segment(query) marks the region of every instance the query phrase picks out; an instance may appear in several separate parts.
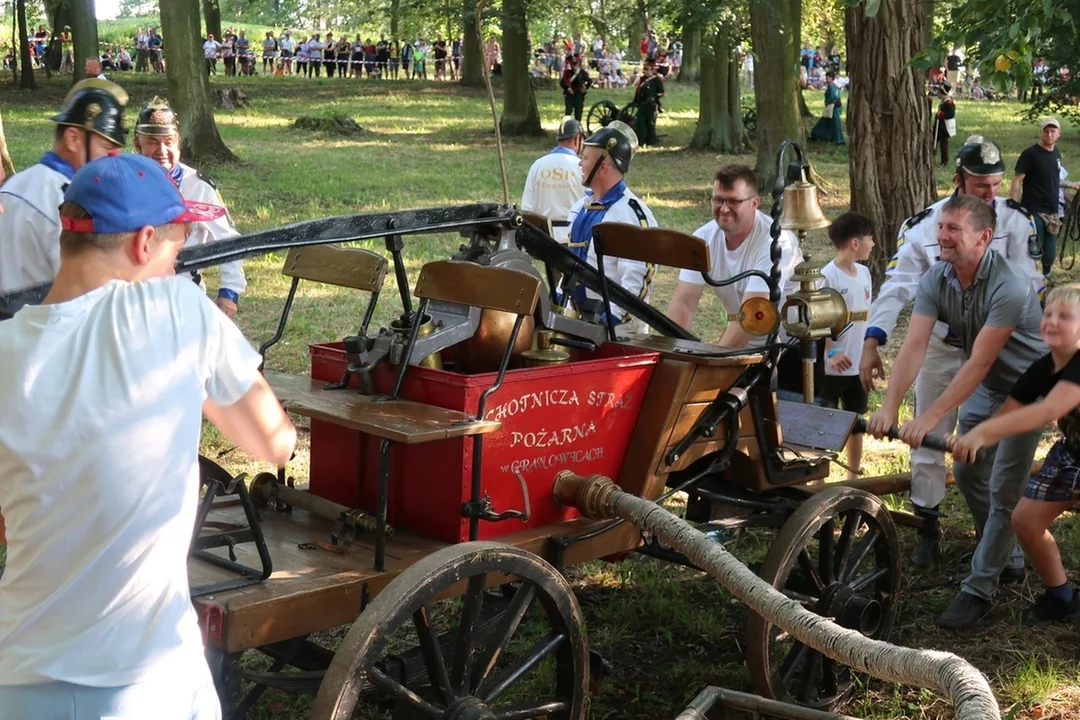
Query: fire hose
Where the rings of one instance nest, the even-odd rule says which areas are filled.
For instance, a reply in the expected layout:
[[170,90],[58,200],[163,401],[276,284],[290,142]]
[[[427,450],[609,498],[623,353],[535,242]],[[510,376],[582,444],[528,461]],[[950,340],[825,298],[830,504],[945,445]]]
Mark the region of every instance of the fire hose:
[[755,612],[802,643],[845,665],[883,680],[930,689],[951,699],[957,720],[984,720],[1001,718],[1000,709],[986,678],[977,668],[955,654],[939,651],[903,647],[872,639],[811,612],[761,579],[722,546],[656,503],[622,491],[611,479],[597,475],[581,477],[567,470],[556,475],[553,494],[561,505],[578,509],[584,516],[594,519],[623,518],[683,554],[693,565],[707,573]]

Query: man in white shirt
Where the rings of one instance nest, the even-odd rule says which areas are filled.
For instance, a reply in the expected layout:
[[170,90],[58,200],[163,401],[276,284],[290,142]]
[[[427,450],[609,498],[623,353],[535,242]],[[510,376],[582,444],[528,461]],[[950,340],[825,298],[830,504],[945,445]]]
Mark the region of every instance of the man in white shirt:
[[[712,265],[710,276],[718,282],[750,270],[756,270],[769,275],[772,269],[771,250],[771,218],[760,210],[756,174],[746,165],[732,164],[720,168],[714,179],[711,204],[714,219],[693,233],[708,243]],[[743,328],[739,320],[739,310],[749,298],[770,298],[770,287],[760,276],[752,276],[728,285],[713,288],[728,318],[728,325],[718,345],[733,349],[761,347],[766,337],[751,337]],[[667,313],[672,320],[686,328],[691,328],[706,282],[699,271],[681,270]],[[780,238],[780,296],[777,307],[782,308],[788,294],[799,290],[792,278],[795,266],[804,260],[795,237],[790,231],[782,231]],[[780,389],[802,395],[802,370],[798,352],[790,349],[780,358],[778,385]],[[778,339],[782,342],[788,339],[781,325]],[[824,376],[822,363],[816,363],[814,371]]]
[[[1022,270],[1041,299],[1045,289],[1045,279],[1037,263],[1042,251],[1033,215],[1013,200],[997,197],[1005,167],[998,145],[975,134],[969,137],[957,153],[954,193],[905,221],[900,231],[897,252],[887,266],[886,277],[872,305],[859,367],[861,380],[868,393],[872,389],[875,377],[884,379],[884,368],[878,348],[889,339],[905,306],[914,301],[920,279],[940,260],[938,229],[941,210],[947,201],[958,195],[974,195],[992,206],[996,218],[995,231],[989,247]],[[939,540],[938,507],[946,495],[946,473],[944,453],[921,447],[911,451],[911,500],[915,513],[925,520],[911,562],[924,568],[936,560]],[[916,412],[929,407],[949,385],[964,362],[963,348],[945,324],[938,322],[926,349],[926,358],[914,385]],[[1017,543],[1010,564],[1002,574],[1005,581],[1023,578],[1024,556]],[[956,426],[958,413],[954,410],[942,418],[932,432],[940,437],[951,434]]]
[[[167,171],[186,200],[224,207],[220,194],[210,179],[194,169],[180,162],[180,146],[179,121],[169,104],[155,97],[139,114],[135,130],[134,145],[136,152],[155,161]],[[231,319],[237,311],[239,298],[246,288],[246,280],[240,260],[220,264],[220,283],[216,304]],[[186,244],[190,247],[239,235],[228,212],[212,221],[195,223]],[[193,278],[202,285],[202,276],[197,274]]]
[[219,720],[221,709],[205,657],[198,619],[189,597],[187,559],[199,498],[198,450],[203,414],[239,447],[262,461],[282,466],[291,458],[296,433],[258,369],[262,359],[237,329],[185,278],[170,277],[191,221],[208,221],[223,209],[188,205],[158,164],[135,154],[119,154],[94,161],[77,172],[63,197],[60,270],[43,305],[25,307],[0,326],[0,356],[5,358],[5,372],[0,374],[0,501],[7,524],[8,564],[0,583],[0,720],[139,718],[162,720]]
[[[619,121],[614,121],[585,140],[580,165],[586,189],[586,195],[575,203],[569,214],[570,234],[569,250],[593,267],[598,267],[593,241],[593,227],[599,223],[624,223],[648,227],[659,227],[651,211],[627,186],[624,178],[639,142],[632,128]],[[652,280],[655,275],[655,265],[635,260],[604,256],[605,278],[648,303]],[[611,310],[614,322],[625,327],[629,332],[644,332],[647,328],[643,321],[636,320],[625,310],[613,304]],[[572,290],[575,303],[599,299],[600,295],[580,285]]]
[[69,92],[59,113],[50,120],[57,124],[53,148],[34,165],[14,175],[0,187],[0,204],[5,210],[0,216],[0,292],[7,292],[53,280],[60,263],[58,239],[61,229],[58,209],[63,199],[63,190],[79,168],[94,159],[100,158],[124,145],[127,131],[123,126],[123,114],[129,95],[119,86],[106,80],[87,79],[75,84]]
[[583,135],[580,123],[572,117],[568,116],[563,118],[556,136],[557,145],[551,152],[534,162],[527,175],[521,205],[521,210],[537,213],[548,218],[553,226],[554,239],[563,244],[568,243],[570,234],[567,219],[572,206],[586,194],[581,181],[581,168],[579,162],[579,155],[583,146]]

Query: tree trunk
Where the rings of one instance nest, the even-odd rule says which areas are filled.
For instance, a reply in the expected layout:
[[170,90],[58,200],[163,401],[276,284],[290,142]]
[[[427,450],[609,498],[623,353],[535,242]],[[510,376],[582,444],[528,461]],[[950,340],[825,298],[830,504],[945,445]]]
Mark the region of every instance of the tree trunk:
[[787,0],[772,0],[768,2],[751,3],[751,31],[754,55],[755,81],[755,103],[757,118],[757,158],[755,170],[762,189],[771,187],[775,170],[775,154],[780,144],[787,139],[802,143],[804,139],[797,98],[799,49],[795,43],[794,34],[787,30],[792,27],[792,3]]
[[501,132],[508,136],[537,136],[543,134],[537,103],[530,81],[528,51],[527,0],[503,0],[503,59],[502,70],[504,91],[502,115],[500,119]]
[[220,4],[219,0],[202,0],[202,8],[205,19],[206,33],[213,34],[216,40],[221,41],[223,35],[222,30]]
[[484,56],[477,12],[477,0],[463,0],[462,7],[463,39],[464,43],[460,84],[469,87],[483,88],[485,71],[484,64]]
[[225,160],[235,159],[220,137],[214,118],[209,82],[201,50],[198,0],[171,0],[161,3],[161,24],[164,37],[169,38],[169,60],[166,67],[169,99],[180,120],[182,155],[187,159],[200,159],[214,158]]
[[18,17],[19,33],[19,50],[21,70],[20,83],[20,88],[27,89],[36,89],[36,83],[33,66],[31,62],[26,15],[25,0],[16,0],[16,12]]
[[72,36],[73,42],[74,82],[86,78],[85,65],[87,59],[98,59],[100,55],[97,27],[95,0],[70,0],[69,5],[71,16]]
[[400,22],[400,0],[391,0],[390,7],[390,27],[391,39],[398,38]]
[[739,102],[738,69],[733,49],[714,35],[702,48],[701,63],[701,87],[699,97],[699,117],[694,135],[690,143],[690,148],[708,150],[726,154],[738,154],[741,150],[742,126]]
[[16,170],[11,159],[7,145],[3,124],[2,115],[0,115],[0,182],[6,177],[14,174]]
[[926,101],[920,73],[909,66],[910,59],[925,49],[925,4],[920,0],[893,0],[883,4],[875,18],[865,18],[862,6],[847,9],[845,19],[850,87],[847,105],[847,131],[850,153],[851,209],[867,216],[873,221],[878,242],[870,258],[869,265],[876,283],[883,279],[885,266],[896,250],[896,236],[903,220],[932,202],[935,196],[933,152],[929,128],[929,106]]
[[52,33],[47,54],[47,64],[50,78],[52,73],[58,73],[61,67],[63,55],[63,48],[59,37],[65,26],[70,26],[72,22],[71,11],[68,3],[56,0],[50,12],[49,9],[50,5],[46,3],[46,10],[52,18]]
[[692,21],[688,19],[683,24],[683,51],[682,64],[675,82],[686,83],[698,83],[702,77],[702,36],[700,28],[691,28]]

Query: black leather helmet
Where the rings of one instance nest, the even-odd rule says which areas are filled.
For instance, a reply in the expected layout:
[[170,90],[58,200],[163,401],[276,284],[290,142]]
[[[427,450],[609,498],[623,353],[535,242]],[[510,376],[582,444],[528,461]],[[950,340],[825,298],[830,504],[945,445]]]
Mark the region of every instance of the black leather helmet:
[[141,109],[138,115],[135,130],[136,134],[159,136],[166,136],[179,132],[179,122],[175,113],[166,101],[155,96],[150,102]]
[[123,113],[128,101],[128,94],[118,85],[110,81],[94,78],[89,78],[76,83],[69,92],[59,113],[50,120],[54,123],[82,128],[89,132],[94,132],[121,147],[125,144],[127,131],[123,126]]
[[580,122],[571,116],[565,116],[560,124],[556,137],[557,140],[565,140],[572,139],[582,134],[582,130]]
[[625,175],[628,171],[632,158],[638,147],[638,139],[633,129],[621,121],[616,120],[601,129],[584,141],[584,145],[601,148],[606,156],[610,157],[619,171]]
[[1002,175],[1005,171],[1005,165],[1000,149],[995,142],[986,140],[982,135],[971,135],[959,150],[956,157],[956,166],[957,172],[962,171],[969,175],[978,176]]

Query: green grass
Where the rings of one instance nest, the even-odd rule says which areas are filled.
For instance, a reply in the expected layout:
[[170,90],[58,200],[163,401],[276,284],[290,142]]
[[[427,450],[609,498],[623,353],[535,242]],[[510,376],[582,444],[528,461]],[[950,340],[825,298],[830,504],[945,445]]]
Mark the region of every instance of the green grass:
[[[241,159],[238,163],[202,167],[215,179],[242,232],[325,216],[502,199],[488,99],[481,93],[435,83],[383,83],[262,77],[228,83],[243,87],[253,102],[249,108],[217,114],[222,137]],[[698,573],[640,558],[617,564],[592,563],[569,571],[587,619],[591,644],[611,663],[612,672],[593,703],[593,718],[671,718],[707,683],[748,689],[742,637],[746,611],[724,590]],[[974,534],[959,495],[953,490],[947,498],[943,565],[933,571],[918,571],[904,560],[905,592],[893,640],[911,645],[953,651],[970,659],[990,677],[1004,708],[1014,707],[1016,718],[1078,717],[1076,633],[1068,629],[1027,630],[1018,626],[1013,617],[1042,590],[1036,580],[1003,589],[1000,602],[979,634],[940,633],[932,619],[950,600],[966,567],[960,559],[974,545]],[[670,85],[659,127],[664,145],[643,150],[635,159],[627,181],[652,209],[661,225],[690,232],[709,219],[707,197],[717,163],[754,160],[685,150],[696,118],[697,91]],[[361,300],[343,291],[308,289],[297,298],[287,336],[270,352],[269,367],[303,374],[307,368],[309,343],[333,340],[355,331],[362,313]],[[19,168],[34,162],[49,145],[53,128],[48,123],[67,87],[57,79],[35,92],[14,91],[7,76],[0,78],[0,98],[13,159]],[[282,255],[245,261],[250,287],[240,304],[239,325],[255,343],[270,336],[288,286],[280,274]],[[869,718],[951,718],[947,702],[918,689],[870,681],[843,712]],[[1019,104],[958,102],[959,139],[978,131],[999,142],[1009,162],[1037,138],[1034,127],[1018,123]],[[810,158],[829,186],[824,209],[833,217],[847,208],[848,149],[809,146]],[[299,114],[346,113],[369,131],[362,137],[347,139],[292,130],[289,123]],[[512,202],[518,202],[528,165],[553,144],[549,139],[508,139],[505,144]],[[866,441],[867,474],[884,474],[907,470],[907,453],[895,444]],[[253,717],[301,720],[309,701],[272,692],[264,696]],[[428,260],[446,257],[462,240],[449,236],[406,245],[410,277]],[[771,533],[742,531],[727,546],[746,562],[760,561],[769,546]],[[707,294],[694,328],[704,338],[717,338],[724,327],[718,303]],[[132,95],[132,108],[165,91],[162,77],[119,78]],[[1080,529],[1071,515],[1058,523],[1057,532],[1068,564],[1080,551]],[[553,130],[562,114],[561,96],[547,89],[537,96],[546,129]],[[653,304],[664,309],[674,285],[675,272],[661,271],[653,289]],[[1073,125],[1066,123],[1061,147],[1068,167],[1080,150]],[[385,323],[393,316],[396,291],[391,278],[375,321]],[[264,469],[235,451],[222,459],[231,470],[254,472]],[[822,262],[827,258],[825,235],[812,232],[808,247]],[[590,92],[588,103],[607,96],[621,106],[631,95],[626,90]],[[308,456],[304,446],[289,471],[301,482],[306,479]],[[216,432],[207,430],[203,449],[214,454],[227,446]],[[900,534],[906,558],[915,534],[902,528]],[[947,191],[949,174],[938,169],[939,193]],[[889,507],[903,508],[905,498],[889,497]],[[338,631],[321,637],[330,645],[342,636]],[[807,99],[816,108],[821,96],[813,92]],[[1058,268],[1054,280],[1072,278]]]

